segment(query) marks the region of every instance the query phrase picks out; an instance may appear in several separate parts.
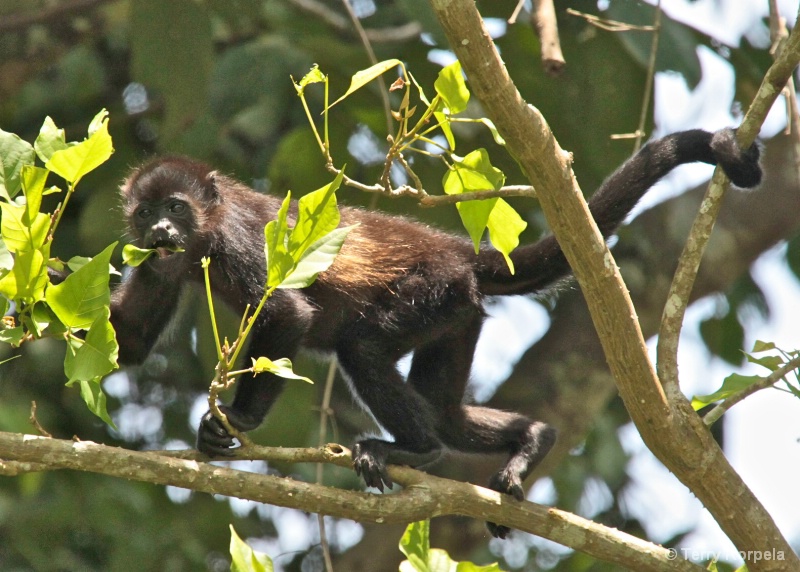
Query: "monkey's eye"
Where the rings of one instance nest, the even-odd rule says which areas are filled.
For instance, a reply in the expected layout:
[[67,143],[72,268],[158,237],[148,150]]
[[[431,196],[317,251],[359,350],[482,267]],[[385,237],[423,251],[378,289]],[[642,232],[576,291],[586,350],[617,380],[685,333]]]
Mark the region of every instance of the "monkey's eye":
[[147,219],[151,216],[152,212],[151,210],[146,208],[143,208],[138,211],[137,212],[137,216],[143,219]]
[[185,211],[186,207],[186,205],[180,202],[174,202],[176,203],[172,203],[169,207],[170,212],[174,214],[181,214]]

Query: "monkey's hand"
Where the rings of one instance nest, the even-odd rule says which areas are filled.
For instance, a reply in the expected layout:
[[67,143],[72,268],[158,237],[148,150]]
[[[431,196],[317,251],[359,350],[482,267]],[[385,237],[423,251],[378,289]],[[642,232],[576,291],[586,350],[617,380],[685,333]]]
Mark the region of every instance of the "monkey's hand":
[[[235,449],[234,437],[228,433],[222,422],[209,410],[202,418],[199,426],[196,446],[199,451],[213,457],[224,456],[232,456]],[[232,426],[239,431],[245,432],[256,428],[259,424],[227,406],[221,405],[220,409],[225,415]]]

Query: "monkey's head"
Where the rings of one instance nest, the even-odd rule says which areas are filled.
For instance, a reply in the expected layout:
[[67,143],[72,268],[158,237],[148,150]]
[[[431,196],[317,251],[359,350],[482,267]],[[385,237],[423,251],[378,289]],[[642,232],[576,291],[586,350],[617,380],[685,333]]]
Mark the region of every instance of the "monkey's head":
[[[205,241],[204,229],[214,209],[221,201],[215,180],[217,175],[204,164],[180,157],[166,157],[154,160],[136,169],[121,187],[128,229],[138,247],[157,250],[158,256],[149,258],[148,262],[156,268],[173,270],[199,257],[198,252]],[[193,251],[187,261],[188,252],[181,251]]]

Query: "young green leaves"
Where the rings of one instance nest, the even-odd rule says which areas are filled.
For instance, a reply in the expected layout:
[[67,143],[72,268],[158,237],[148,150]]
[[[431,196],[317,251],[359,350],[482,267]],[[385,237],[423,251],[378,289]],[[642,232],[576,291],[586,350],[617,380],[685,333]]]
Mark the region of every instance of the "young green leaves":
[[502,572],[497,563],[484,566],[480,566],[468,561],[457,562],[453,560],[445,550],[430,547],[430,520],[425,520],[409,524],[400,540],[399,547],[407,559],[400,564],[400,572]]
[[[290,227],[291,192],[285,198],[276,214],[276,219],[268,222],[264,229],[267,276],[263,297],[252,315],[245,315],[236,341],[230,346],[227,341],[221,346],[215,320],[208,270],[209,260],[203,259],[207,293],[218,351],[222,381],[222,385],[229,388],[233,376],[248,371],[254,374],[269,373],[283,378],[301,380],[311,383],[310,379],[294,374],[290,360],[286,358],[272,360],[263,356],[252,360],[252,366],[246,370],[231,371],[251,330],[268,299],[277,288],[301,288],[311,285],[320,273],[328,269],[339,252],[347,235],[354,226],[339,228],[340,217],[335,194],[344,176],[340,173],[331,183],[301,198],[297,203],[294,227]],[[130,249],[131,256],[138,256],[141,249]]]
[[[91,122],[86,139],[81,142],[67,142],[64,131],[56,126],[51,118],[46,119],[33,146],[12,134],[0,131],[0,303],[3,310],[8,310],[11,300],[15,304],[19,325],[2,329],[1,341],[15,345],[45,336],[62,337],[67,343],[64,369],[69,385],[76,384],[91,411],[111,425],[100,384],[101,378],[117,367],[118,346],[109,319],[109,274],[112,269],[109,262],[115,243],[92,259],[76,258],[67,263],[74,272],[57,285],[50,282],[48,266],[61,273],[65,263],[49,257],[51,246],[58,223],[77,184],[85,175],[107,160],[113,151],[108,125],[107,111],[103,110]],[[53,215],[41,212],[43,195],[62,192],[58,187],[45,188],[50,171],[60,175],[67,183],[67,192]],[[33,165],[38,156],[44,167]],[[3,324],[10,327],[11,319]],[[83,337],[75,334],[86,331]]]
[[340,172],[333,182],[301,198],[297,205],[297,218],[294,228],[288,227],[288,213],[290,202],[290,192],[286,197],[275,220],[268,223],[265,228],[265,251],[268,273],[267,288],[301,288],[311,285],[316,279],[317,275],[330,267],[342,246],[347,235],[354,227],[337,228],[341,219],[334,194],[341,184],[343,176]]
[[[405,90],[397,110],[392,110],[392,115],[398,123],[397,132],[388,138],[389,148],[386,154],[386,166],[379,185],[386,194],[395,195],[404,193],[392,189],[388,174],[393,163],[400,164],[416,186],[416,196],[430,198],[404,155],[409,152],[447,157],[448,172],[443,176],[444,193],[453,195],[501,190],[505,182],[504,173],[492,166],[486,149],[478,149],[463,157],[455,156],[456,140],[451,124],[455,122],[478,122],[486,125],[499,145],[505,144],[491,121],[485,118],[469,118],[455,117],[467,110],[470,94],[465,82],[460,63],[456,61],[440,70],[434,85],[436,96],[429,100],[422,87],[398,59],[390,59],[376,64],[353,75],[348,90],[331,105],[327,105],[328,78],[315,66],[295,87],[302,100],[311,126],[329,165],[333,165],[326,133],[324,143],[319,136],[305,98],[305,90],[310,84],[325,83],[325,106],[323,113],[326,126],[331,108],[383,74],[400,66],[400,75],[393,83],[390,91]],[[503,254],[512,274],[515,270],[509,253],[519,245],[519,235],[528,225],[503,198],[482,199],[478,195],[458,202],[457,207],[463,223],[474,243],[477,252],[484,233],[488,228],[490,243]],[[418,105],[412,104],[410,96],[413,84],[416,88],[420,102],[426,107],[421,114],[417,113]],[[288,263],[281,253],[277,251],[274,266],[278,276],[281,264]],[[441,130],[447,145],[431,136],[437,129]]]
[[[512,274],[514,273],[514,267],[509,255],[512,250],[518,246],[520,233],[526,228],[527,224],[511,206],[503,198],[466,201],[457,203],[457,208],[463,224],[472,238],[477,254],[485,229],[489,230],[490,241],[495,248],[503,254]],[[492,166],[485,149],[479,149],[455,161],[443,177],[443,187],[446,194],[453,195],[471,192],[501,189],[505,181],[505,176],[500,170]]]

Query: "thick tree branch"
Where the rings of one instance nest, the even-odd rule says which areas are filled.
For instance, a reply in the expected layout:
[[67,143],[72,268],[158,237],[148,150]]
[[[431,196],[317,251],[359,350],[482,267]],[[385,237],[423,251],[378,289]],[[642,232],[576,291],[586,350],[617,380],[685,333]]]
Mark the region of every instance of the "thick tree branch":
[[[467,75],[472,89],[537,192],[543,212],[566,256],[583,291],[611,370],[626,406],[644,441],[657,457],[696,494],[738,548],[752,555],[771,548],[784,553],[785,561],[758,561],[751,555],[746,559],[750,571],[800,569],[800,560],[783,537],[770,516],[730,465],[697,415],[680,406],[672,407],[667,400],[648,356],[634,309],[615,262],[594,223],[572,172],[569,156],[559,146],[538,110],[526,104],[512,82],[472,0],[430,0],[454,51]],[[775,86],[779,79],[770,75]]]
[[[75,442],[28,435],[0,432],[0,458],[26,463],[36,462],[49,469],[72,469],[156,484],[177,486],[197,491],[224,495],[355,520],[378,523],[406,523],[435,516],[455,514],[506,524],[637,571],[700,571],[702,567],[679,558],[666,549],[563,511],[529,502],[519,502],[508,496],[473,485],[435,477],[406,467],[390,467],[391,478],[405,487],[395,494],[372,494],[338,489],[270,475],[251,473],[213,465],[200,461],[203,456],[195,451],[171,452],[138,452],[87,442]],[[336,444],[319,449],[291,449],[254,447],[245,452],[248,459],[257,458],[286,461],[330,462],[340,466],[351,467],[349,451]]]

